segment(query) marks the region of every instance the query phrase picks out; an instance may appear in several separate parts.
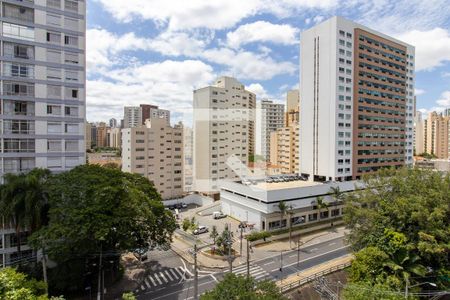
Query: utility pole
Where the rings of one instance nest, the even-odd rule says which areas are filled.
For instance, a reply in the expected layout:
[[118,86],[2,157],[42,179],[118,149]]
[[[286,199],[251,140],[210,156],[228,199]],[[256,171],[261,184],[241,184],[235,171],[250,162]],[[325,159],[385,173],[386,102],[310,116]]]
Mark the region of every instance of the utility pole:
[[228,244],[228,254],[229,268],[229,272],[232,273],[232,251],[232,247],[231,230],[230,232],[231,226],[229,226],[228,235],[227,246]]
[[240,225],[241,223],[240,230],[240,255],[242,255],[242,250],[243,234],[243,227],[241,222]]
[[48,296],[48,286],[47,271],[46,262],[45,245],[42,250],[42,254],[43,256],[42,261],[43,273],[43,277],[45,284],[45,291]]
[[197,257],[197,246],[195,243],[194,248],[194,300],[198,300],[198,274]]
[[247,262],[246,260],[247,268],[247,279],[251,278],[250,277],[250,250],[249,252],[250,248],[250,242],[251,241],[247,240]]
[[280,251],[280,270],[279,268],[280,272],[280,281],[282,282],[283,277],[282,274],[283,268],[282,270],[283,266],[282,260],[283,258],[283,251]]
[[299,267],[300,259],[300,237],[297,242],[297,267]]
[[98,281],[98,285],[97,300],[101,300],[102,296],[102,289],[101,285],[102,273],[102,242],[101,245],[99,261],[99,268]]

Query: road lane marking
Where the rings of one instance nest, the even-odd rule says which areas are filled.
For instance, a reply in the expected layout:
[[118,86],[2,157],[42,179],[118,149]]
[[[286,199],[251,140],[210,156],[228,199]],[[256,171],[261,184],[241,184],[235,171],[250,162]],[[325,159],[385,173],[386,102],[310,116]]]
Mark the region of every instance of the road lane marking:
[[314,248],[309,251],[313,252],[320,249],[317,248]]
[[146,277],[144,280],[144,282],[147,287],[147,288],[151,288],[151,286],[148,281]]
[[184,271],[186,272],[191,276],[193,276],[193,272],[192,274],[188,269],[189,268],[185,268]]
[[332,246],[336,244],[337,243],[331,243],[327,245]]
[[266,266],[268,265],[276,262],[273,261],[271,261],[262,265]]
[[210,274],[210,275],[214,280],[215,281],[218,283],[219,282],[214,275]]
[[163,283],[159,278],[156,273],[154,274],[153,274],[155,278],[159,283],[161,286]]
[[169,282],[165,276],[164,276],[163,272],[160,272],[158,275],[162,277],[166,284],[167,283]]
[[157,285],[154,279],[149,275],[148,277],[154,286],[156,287]]

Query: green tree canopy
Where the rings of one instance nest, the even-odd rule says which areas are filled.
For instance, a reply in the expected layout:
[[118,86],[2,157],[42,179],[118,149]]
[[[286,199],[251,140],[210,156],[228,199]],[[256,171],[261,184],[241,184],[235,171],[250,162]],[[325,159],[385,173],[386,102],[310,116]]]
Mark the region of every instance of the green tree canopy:
[[222,281],[218,283],[214,289],[204,294],[199,298],[202,300],[215,300],[219,299],[224,300],[235,300],[239,299],[252,300],[282,300],[287,299],[279,291],[278,287],[271,281],[266,281],[256,282],[253,278],[249,278],[242,276],[238,276],[232,273],[226,275]]
[[26,275],[18,272],[14,269],[10,268],[0,269],[0,299],[7,300],[43,300],[48,298],[45,292],[45,283],[34,279],[28,279]]
[[450,282],[439,279],[445,274],[449,274],[450,267],[450,175],[432,171],[405,168],[398,170],[385,170],[364,179],[365,189],[356,192],[346,197],[346,205],[344,219],[350,231],[348,240],[356,254],[356,258],[352,266],[351,277],[352,282],[368,282],[372,284],[386,284],[392,288],[403,288],[407,279],[412,284],[431,280],[443,288],[448,288]]
[[91,263],[97,261],[100,253],[109,260],[118,260],[119,254],[136,249],[148,249],[161,245],[170,243],[172,234],[175,229],[175,221],[173,215],[165,209],[156,190],[147,179],[139,175],[126,173],[114,168],[104,168],[97,165],[84,165],[67,172],[53,176],[49,182],[49,224],[34,234],[31,238],[31,244],[37,249],[44,247],[52,260],[59,265],[53,273],[55,281],[49,286],[58,290],[79,289],[85,273],[89,271]]

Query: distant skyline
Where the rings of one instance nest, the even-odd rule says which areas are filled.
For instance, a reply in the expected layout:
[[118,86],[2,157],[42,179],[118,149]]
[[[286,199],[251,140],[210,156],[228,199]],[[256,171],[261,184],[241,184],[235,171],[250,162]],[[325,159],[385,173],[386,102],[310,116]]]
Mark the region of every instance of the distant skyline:
[[340,15],[416,46],[416,80],[417,108],[426,113],[432,110],[442,110],[450,105],[450,11],[445,0],[415,1],[352,0],[348,1],[322,0],[248,0],[244,1],[232,0],[211,2],[199,0],[184,1],[164,0],[88,0],[87,61],[88,76],[87,83],[87,121],[107,121],[111,118],[123,119],[123,107],[128,105],[153,104],[172,111],[172,118],[174,122],[189,118],[192,105],[192,90],[211,84],[220,75],[234,76],[256,94],[258,99],[267,98],[284,103],[286,91],[298,87],[299,69],[299,48],[300,32],[335,15]]

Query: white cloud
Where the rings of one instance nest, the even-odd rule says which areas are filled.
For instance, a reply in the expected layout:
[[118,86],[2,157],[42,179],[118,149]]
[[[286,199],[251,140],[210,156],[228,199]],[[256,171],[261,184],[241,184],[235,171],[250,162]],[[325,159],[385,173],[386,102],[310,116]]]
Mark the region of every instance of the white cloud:
[[256,94],[257,99],[269,99],[270,97],[270,96],[263,86],[259,83],[253,83],[247,86],[246,85],[246,90],[247,90]]
[[268,80],[278,75],[285,74],[293,74],[297,66],[290,62],[284,61],[276,61],[270,57],[263,53],[256,53],[248,51],[237,51],[227,48],[212,48],[204,51],[200,56],[210,62],[228,67],[227,73],[241,79]]
[[444,64],[445,62],[450,61],[450,33],[446,29],[440,28],[436,28],[426,31],[414,30],[404,33],[398,36],[399,39],[416,47],[416,71],[427,70],[431,70]]
[[298,34],[299,30],[287,24],[274,24],[264,21],[257,21],[257,22],[241,25],[235,31],[227,33],[227,44],[233,48],[238,48],[242,45],[254,42],[269,42],[286,45],[298,43],[299,38]]
[[441,94],[440,99],[437,100],[436,103],[441,106],[446,107],[450,107],[450,89],[449,91],[445,91]]
[[136,17],[149,20],[153,20],[157,25],[167,25],[169,29],[175,30],[182,29],[200,28],[219,29],[230,28],[245,18],[263,13],[267,13],[274,14],[278,16],[287,16],[292,15],[303,9],[319,8],[324,10],[336,6],[337,0],[280,0],[276,1],[268,0],[218,0],[214,1],[196,0],[183,1],[175,0],[97,0],[118,20],[124,22],[130,22]]
[[115,64],[120,60],[119,53],[125,51],[151,50],[169,56],[178,56],[183,55],[192,57],[202,52],[213,37],[212,33],[201,34],[194,32],[192,34],[184,32],[173,32],[167,31],[162,33],[154,38],[149,38],[137,37],[133,32],[120,35],[114,34],[104,29],[89,29],[87,32],[88,47],[87,52],[87,67],[90,72],[96,71],[102,67],[110,67]]
[[421,95],[425,93],[425,90],[416,88],[415,91],[415,95],[417,96]]
[[319,16],[315,16],[313,19],[313,22],[317,24],[318,23],[322,22],[325,18],[325,17],[321,15],[317,15]]
[[442,77],[450,77],[450,72],[443,72],[442,75]]
[[191,60],[177,61],[168,60],[157,63],[153,63],[137,66],[132,66],[122,69],[108,71],[109,78],[104,77],[100,79],[87,81],[87,119],[91,121],[106,120],[112,117],[122,118],[123,111],[123,107],[127,105],[137,105],[143,103],[156,104],[175,113],[182,113],[187,109],[192,108],[192,91],[197,88],[208,84],[216,77],[212,67],[198,60]]

